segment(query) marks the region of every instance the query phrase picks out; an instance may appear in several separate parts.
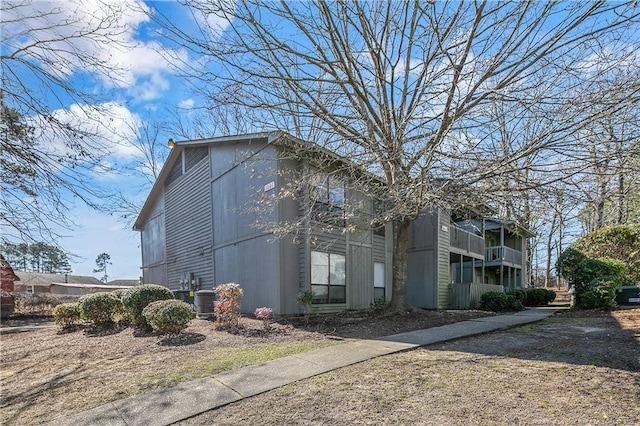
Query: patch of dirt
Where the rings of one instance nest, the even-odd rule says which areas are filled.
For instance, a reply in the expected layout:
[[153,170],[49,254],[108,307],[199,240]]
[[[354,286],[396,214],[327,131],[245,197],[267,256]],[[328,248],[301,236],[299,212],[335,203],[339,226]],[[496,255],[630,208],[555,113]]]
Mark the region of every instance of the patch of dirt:
[[[271,330],[265,332],[261,321],[248,318],[241,318],[241,328],[234,333],[215,331],[211,321],[194,320],[184,332],[175,337],[162,337],[123,326],[92,329],[80,327],[63,331],[54,326],[50,318],[21,318],[3,321],[0,335],[2,394],[0,400],[0,424],[38,424],[66,416],[142,392],[192,379],[195,370],[202,370],[215,363],[232,368],[244,365],[257,354],[245,355],[247,350],[265,348],[265,352],[292,350],[307,350],[348,338],[371,338],[423,328],[427,328],[492,314],[479,311],[424,311],[402,315],[390,315],[380,311],[352,311],[339,314],[313,315],[308,322],[302,317],[289,317],[272,323]],[[8,333],[18,329],[25,331],[17,333]]]
[[325,335],[346,338],[371,339],[415,330],[441,326],[471,319],[495,315],[494,313],[476,310],[443,310],[439,311],[419,310],[398,314],[391,314],[383,310],[366,310],[362,311],[347,311],[330,314],[319,314],[310,316],[308,320],[301,316],[279,319],[279,324],[288,325],[310,332],[320,333]]
[[212,411],[180,423],[184,425],[281,425],[360,425],[383,424],[457,425],[640,425],[640,308],[610,312],[592,311],[562,311],[544,321],[490,334],[467,338],[378,358],[295,383]]

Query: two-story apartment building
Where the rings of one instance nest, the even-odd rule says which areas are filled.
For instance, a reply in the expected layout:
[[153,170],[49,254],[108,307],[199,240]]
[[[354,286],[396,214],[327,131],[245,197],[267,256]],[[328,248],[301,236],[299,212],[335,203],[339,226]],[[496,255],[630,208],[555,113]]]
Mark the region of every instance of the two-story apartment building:
[[[244,290],[243,311],[250,312],[261,306],[269,306],[278,314],[300,313],[296,297],[301,290],[311,290],[314,295],[314,310],[321,312],[368,308],[376,298],[391,298],[392,237],[389,225],[377,228],[369,225],[351,226],[358,218],[372,215],[376,202],[346,183],[349,179],[313,159],[318,154],[340,163],[348,160],[282,132],[268,132],[179,142],[175,144],[134,225],[141,235],[143,282],[165,285],[174,290],[189,288],[209,289],[218,284],[236,281]],[[428,213],[412,227],[409,257],[409,298],[414,305],[426,308],[448,308],[456,296],[449,293],[451,283],[493,283],[492,289],[505,282],[485,267],[485,237],[495,231],[484,225],[478,232],[471,232],[455,224],[447,212],[435,211]],[[301,173],[308,184],[306,193],[299,197],[279,197]],[[279,238],[266,224],[285,224],[297,230]],[[499,255],[506,253],[509,233],[503,233]],[[278,200],[269,208],[255,208],[274,197]],[[345,215],[346,207],[357,204],[357,214]],[[292,150],[304,151],[304,155],[286,155]],[[501,268],[519,269],[504,263]]]
[[[237,282],[244,290],[243,311],[250,312],[261,306],[269,306],[278,314],[300,313],[296,297],[301,290],[313,290],[316,311],[329,311],[368,308],[375,298],[390,296],[391,258],[390,234],[384,230],[362,229],[347,232],[339,222],[345,204],[356,199],[363,213],[373,208],[373,202],[345,185],[338,176],[316,170],[312,179],[311,215],[304,213],[301,199],[280,199],[274,208],[255,209],[256,204],[285,190],[295,174],[286,172],[310,170],[314,167],[313,160],[298,160],[282,153],[305,143],[281,132],[272,132],[180,142],[175,144],[134,226],[141,234],[143,282],[163,284],[176,291],[187,286],[206,289],[222,283]],[[256,226],[257,223],[290,223],[299,222],[303,231],[279,238],[268,228]],[[336,222],[334,226],[326,226],[328,220]]]
[[433,210],[428,212],[413,224],[410,231],[407,276],[408,299],[416,306],[428,309],[465,308],[477,307],[482,293],[489,291],[504,291],[504,289],[525,287],[524,279],[527,275],[527,239],[534,234],[512,222],[497,219],[480,217],[473,220],[458,220],[449,211]]

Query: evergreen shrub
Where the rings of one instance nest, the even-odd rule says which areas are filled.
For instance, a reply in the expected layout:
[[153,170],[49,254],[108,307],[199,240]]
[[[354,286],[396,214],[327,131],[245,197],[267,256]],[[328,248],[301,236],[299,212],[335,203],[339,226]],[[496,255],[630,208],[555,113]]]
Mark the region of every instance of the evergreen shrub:
[[54,307],[52,312],[55,323],[62,328],[67,328],[81,323],[81,312],[80,307],[78,303],[64,303]]
[[84,295],[78,299],[78,303],[80,311],[80,315],[82,319],[94,325],[105,325],[113,322],[113,314],[121,308],[121,301],[116,295],[111,292],[98,292]]
[[154,332],[161,334],[176,334],[186,328],[193,317],[193,314],[191,305],[179,300],[172,299],[170,300],[162,300],[151,302],[144,308],[142,313],[147,324],[150,325]]
[[482,310],[497,312],[510,311],[519,311],[525,309],[522,303],[514,294],[507,294],[500,292],[489,292],[482,294],[480,306]]
[[597,279],[592,282],[587,290],[582,292],[580,300],[580,307],[586,309],[599,309],[610,310],[616,307],[615,294],[615,288],[619,285],[616,281],[605,279]]
[[149,304],[156,301],[174,299],[174,293],[168,288],[160,285],[150,284],[145,284],[133,287],[125,291],[122,296],[122,301],[126,314],[133,325],[143,327],[149,326],[143,314],[144,308]]

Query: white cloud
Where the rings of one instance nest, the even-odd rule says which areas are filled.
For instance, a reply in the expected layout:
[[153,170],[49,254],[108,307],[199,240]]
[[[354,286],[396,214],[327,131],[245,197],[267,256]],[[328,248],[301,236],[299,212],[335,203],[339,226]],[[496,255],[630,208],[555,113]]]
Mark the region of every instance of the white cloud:
[[206,3],[209,4],[201,3],[197,7],[193,9],[193,16],[198,24],[199,24],[202,30],[208,30],[211,37],[216,38],[229,26],[230,22],[224,15],[227,14],[232,16],[236,6],[236,0],[214,0]]
[[[50,115],[61,124],[52,126],[50,122],[42,117],[32,117],[28,120],[38,132],[35,137],[39,143],[40,149],[48,155],[49,167],[54,170],[63,170],[66,160],[73,158],[78,165],[91,172],[91,177],[101,180],[113,180],[120,177],[113,168],[118,164],[128,164],[140,161],[144,156],[143,152],[134,144],[141,121],[140,117],[125,106],[114,102],[108,102],[97,105],[85,105],[73,104],[67,109],[56,110]],[[74,130],[72,134],[62,134],[58,129],[67,127]],[[91,155],[83,158],[80,152],[86,152]]]
[[93,74],[105,87],[130,88],[145,101],[157,98],[170,87],[165,76],[170,73],[169,66],[171,58],[185,58],[187,53],[166,49],[155,41],[142,41],[137,38],[137,31],[142,24],[148,23],[150,10],[144,2],[139,0],[61,0],[16,2],[10,0],[3,2],[2,13],[3,30],[2,41],[6,52],[16,52],[25,47],[30,46],[18,55],[24,59],[37,62],[50,72],[63,79],[68,79],[71,75],[81,72]]
[[193,108],[195,104],[195,101],[191,98],[180,101],[178,104],[178,108],[182,109],[186,109],[188,110]]

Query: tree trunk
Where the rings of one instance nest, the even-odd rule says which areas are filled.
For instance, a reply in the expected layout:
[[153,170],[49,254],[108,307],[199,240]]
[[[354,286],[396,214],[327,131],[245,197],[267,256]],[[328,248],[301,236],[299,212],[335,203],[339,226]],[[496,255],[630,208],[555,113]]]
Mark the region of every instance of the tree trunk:
[[554,211],[554,213],[549,233],[546,244],[546,260],[545,283],[545,287],[551,287],[551,262],[552,248],[553,250],[552,243],[553,235],[555,231],[556,226],[557,212]]
[[623,225],[626,221],[624,205],[625,201],[624,192],[624,172],[620,171],[618,178],[618,206],[617,225]]
[[395,312],[403,312],[414,308],[407,302],[407,290],[406,286],[407,274],[408,244],[409,227],[411,222],[407,220],[397,220],[393,222],[393,256],[392,271],[393,275],[392,294],[392,298],[390,303],[389,310]]

